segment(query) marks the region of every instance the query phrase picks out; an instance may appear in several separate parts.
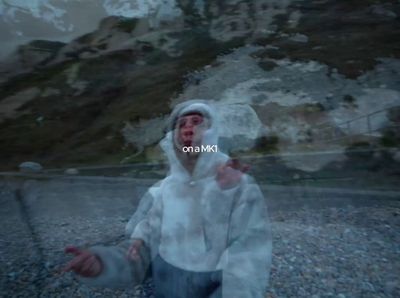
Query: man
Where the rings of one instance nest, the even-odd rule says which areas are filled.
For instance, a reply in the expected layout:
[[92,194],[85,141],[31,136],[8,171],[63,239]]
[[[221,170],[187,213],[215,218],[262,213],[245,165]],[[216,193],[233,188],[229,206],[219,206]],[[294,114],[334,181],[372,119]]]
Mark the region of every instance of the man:
[[174,298],[179,297],[230,297],[264,297],[268,279],[271,256],[271,237],[264,198],[260,190],[250,177],[234,169],[236,164],[229,161],[229,157],[222,153],[206,149],[218,145],[218,123],[214,109],[204,101],[189,101],[176,106],[171,115],[168,132],[160,144],[168,158],[170,169],[168,176],[155,186],[151,187],[127,225],[126,232],[131,235],[132,242],[125,252],[121,249],[96,247],[83,252],[73,247],[66,250],[78,256],[68,264],[66,270],[72,270],[84,277],[83,280],[92,284],[121,285],[134,281],[139,283],[144,277],[147,267],[151,263],[156,297]]

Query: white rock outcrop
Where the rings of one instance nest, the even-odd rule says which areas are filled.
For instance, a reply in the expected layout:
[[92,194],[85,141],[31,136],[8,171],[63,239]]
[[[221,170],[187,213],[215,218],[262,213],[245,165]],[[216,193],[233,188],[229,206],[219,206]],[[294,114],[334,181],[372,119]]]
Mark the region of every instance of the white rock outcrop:
[[43,169],[42,165],[36,162],[28,161],[21,163],[19,166],[20,171],[26,173],[38,173],[42,171]]

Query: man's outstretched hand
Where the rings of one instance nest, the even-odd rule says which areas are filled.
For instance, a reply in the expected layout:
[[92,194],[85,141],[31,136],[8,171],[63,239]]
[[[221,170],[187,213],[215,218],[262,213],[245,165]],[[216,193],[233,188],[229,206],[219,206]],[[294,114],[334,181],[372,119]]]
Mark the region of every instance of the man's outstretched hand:
[[65,253],[70,253],[76,256],[69,262],[66,265],[63,269],[63,273],[64,272],[74,271],[75,273],[84,277],[96,277],[102,272],[103,268],[102,262],[98,256],[87,250],[81,250],[74,246],[69,246],[65,248]]
[[250,166],[245,164],[241,164],[238,159],[230,159],[226,164],[222,165],[218,168],[217,173],[216,179],[221,189],[227,189],[232,188],[239,184],[241,178],[243,174],[244,173],[245,173],[249,170]]
[[127,258],[131,260],[138,261],[140,258],[140,250],[143,245],[144,245],[144,241],[141,239],[134,239],[131,245],[128,250],[127,254]]

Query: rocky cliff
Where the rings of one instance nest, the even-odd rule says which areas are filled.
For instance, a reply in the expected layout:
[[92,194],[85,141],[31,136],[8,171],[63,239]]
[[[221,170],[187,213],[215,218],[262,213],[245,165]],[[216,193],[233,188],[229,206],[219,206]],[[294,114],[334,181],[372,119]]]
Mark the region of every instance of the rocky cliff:
[[327,159],[315,164],[291,159],[287,153],[306,152],[312,150],[345,152],[348,147],[360,144],[390,147],[393,160],[398,158],[400,89],[400,44],[397,38],[400,34],[400,5],[398,1],[261,1],[176,1],[172,11],[156,5],[145,15],[132,18],[113,16],[103,19],[96,30],[66,43],[42,40],[34,41],[19,47],[10,60],[2,64],[0,116],[1,169],[14,169],[21,161],[30,160],[41,162],[46,168],[94,164],[114,164],[123,162],[157,160],[161,156],[156,145],[162,136],[165,118],[174,104],[192,98],[213,99],[219,107],[223,129],[222,143],[225,149],[240,154],[286,153],[281,158],[288,166],[307,171],[315,171],[336,160]]

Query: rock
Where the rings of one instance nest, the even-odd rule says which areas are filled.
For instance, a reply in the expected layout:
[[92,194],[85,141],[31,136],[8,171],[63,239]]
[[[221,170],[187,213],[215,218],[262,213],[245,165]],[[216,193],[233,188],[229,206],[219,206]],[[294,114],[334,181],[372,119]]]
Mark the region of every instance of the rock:
[[268,61],[263,61],[259,62],[259,65],[263,70],[268,71],[269,71],[275,68],[278,65],[275,62],[271,61],[270,61],[266,60]]
[[19,168],[21,172],[32,173],[36,173],[41,172],[43,168],[40,164],[35,162],[27,161],[28,162],[24,162],[19,165]]
[[398,284],[396,281],[389,281],[385,283],[384,287],[386,292],[388,293],[392,293],[396,288]]
[[300,287],[298,290],[298,292],[299,296],[303,297],[307,296],[307,292],[304,288]]
[[223,150],[245,150],[251,148],[255,145],[255,141],[261,136],[263,129],[263,125],[252,107],[246,104],[223,104],[217,106],[220,124],[219,123],[220,130],[219,132],[221,137],[220,142]]
[[361,286],[361,290],[362,289],[366,291],[375,291],[375,289],[373,285],[371,283],[367,282],[363,282]]
[[393,154],[392,157],[395,161],[400,162],[400,150],[396,150],[396,151],[391,154]]
[[64,174],[71,175],[77,175],[79,174],[79,170],[74,168],[68,168],[70,169],[66,169],[64,172]]
[[307,43],[309,39],[307,36],[302,34],[296,33],[296,34],[290,37],[289,36],[289,40],[302,43]]
[[16,278],[15,277],[19,274],[16,272],[12,272],[8,274],[8,277],[12,279],[12,280]]
[[137,65],[142,66],[146,65],[148,63],[144,60],[137,60],[136,63]]
[[43,116],[40,116],[35,119],[38,124],[41,125],[43,124],[44,118]]
[[58,89],[52,88],[53,87],[48,87],[42,92],[41,97],[47,97],[51,96],[60,95],[61,93],[62,92]]
[[394,12],[379,5],[373,5],[371,8],[371,13],[375,15],[385,17],[392,18],[396,18],[397,16],[398,15]]
[[[36,146],[38,151],[58,143],[65,130],[81,133],[74,123],[93,123],[90,118],[97,117],[90,136],[100,135],[100,129],[116,131],[123,121],[132,121],[131,128],[128,124],[123,130],[124,141],[107,139],[100,145],[99,154],[120,153],[114,150],[127,140],[139,152],[155,145],[163,136],[162,125],[155,116],[161,117],[169,111],[161,101],[172,101],[182,92],[180,99],[201,98],[212,98],[226,104],[242,104],[253,108],[255,113],[240,114],[237,123],[226,128],[236,149],[249,149],[261,130],[261,136],[275,135],[280,142],[276,151],[285,152],[288,146],[298,145],[299,151],[312,142],[327,143],[321,150],[331,150],[332,138],[345,137],[347,129],[343,122],[389,106],[399,105],[397,73],[399,62],[389,51],[397,50],[394,42],[382,47],[373,47],[382,38],[392,40],[397,29],[395,21],[389,18],[397,15],[398,7],[393,4],[349,4],[349,9],[341,9],[344,4],[323,1],[292,6],[289,1],[226,1],[222,4],[204,1],[177,1],[151,1],[151,5],[140,5],[147,13],[133,17],[137,10],[128,5],[121,7],[116,2],[130,2],[105,0],[107,9],[99,5],[101,11],[114,11],[113,16],[105,18],[97,29],[83,30],[90,33],[81,36],[66,44],[40,41],[21,48],[23,56],[36,66],[34,73],[24,79],[23,84],[15,78],[0,104],[0,117],[9,120],[25,113],[34,113],[31,118],[17,119],[12,124],[15,129],[13,143],[8,148],[20,148],[36,155],[29,142],[22,143],[18,136],[25,132],[25,125],[34,127],[33,136],[46,133],[50,124],[61,125],[45,138],[43,146]],[[330,163],[328,158],[318,158],[318,164],[311,158],[302,160],[300,167],[315,171]],[[341,39],[332,32],[326,34],[325,26],[319,26],[322,21],[348,29]],[[338,106],[344,94],[352,94],[360,103],[358,107]],[[19,91],[35,85],[42,89],[40,101]],[[367,130],[366,121],[352,122],[349,132],[357,135]],[[371,120],[372,129],[383,129],[387,119],[378,113]],[[180,80],[188,73],[194,78],[189,86],[181,88]],[[182,16],[176,22],[160,17],[166,15],[166,9],[176,13],[169,14]],[[382,24],[377,26],[360,26],[360,24],[374,24],[372,13],[386,17],[377,17]],[[360,56],[342,45],[362,46]],[[318,123],[328,123],[327,127],[310,135]],[[69,139],[76,141],[73,135],[57,147],[70,148]],[[161,26],[148,24],[148,12]],[[49,156],[58,150],[48,150],[49,161],[67,156]],[[114,99],[119,101],[112,110],[105,109]],[[143,108],[148,98],[155,104],[150,108]],[[148,72],[157,74],[157,80],[147,79]],[[167,58],[178,55],[181,50],[184,60]],[[298,163],[295,156],[288,164],[298,167]],[[72,122],[64,124],[65,114]],[[377,138],[377,132],[364,137]],[[338,17],[334,14],[339,11],[346,15]],[[228,114],[226,122],[230,123],[233,117]],[[377,42],[358,42],[369,40],[370,36]],[[81,29],[75,22],[72,30]],[[339,49],[340,56],[331,55]],[[78,107],[82,107],[82,113],[76,113]],[[164,26],[164,19],[172,22]],[[86,133],[76,136],[84,139]],[[308,47],[304,44],[311,41],[312,45]],[[79,97],[70,101],[71,95]],[[149,87],[157,82],[157,88]],[[127,149],[126,155],[134,154]],[[50,57],[57,54],[58,60]],[[312,110],[319,105],[321,110]],[[308,30],[310,25],[316,30]],[[66,155],[75,153],[66,151]]]
[[126,142],[132,144],[137,148],[138,148],[138,152],[142,152],[146,146],[153,144],[159,141],[164,136],[163,130],[168,117],[169,116],[161,116],[163,117],[158,117],[148,120],[141,120],[135,124],[131,124],[130,122],[126,122],[124,127],[122,128],[121,132]]
[[40,40],[35,40],[27,44],[19,46],[18,53],[20,57],[20,61],[23,67],[32,67],[41,63],[48,59],[53,57],[66,43],[56,41]]
[[376,159],[381,159],[382,157],[382,152],[381,151],[377,151],[373,153],[373,158]]
[[[341,125],[346,134],[353,134],[376,135],[376,132],[384,128],[389,120],[387,112],[379,112],[399,105],[400,95],[399,91],[392,89],[368,88],[363,88],[363,94],[357,97],[357,108],[349,108],[345,106],[341,106],[329,112],[330,115],[338,127]],[[373,131],[369,132],[368,124],[366,115],[376,111],[378,112],[370,116],[371,125]],[[360,118],[359,120],[351,122],[350,128],[342,125],[347,121]],[[385,101],[381,103],[376,104],[376,98],[385,98]]]
[[0,100],[0,124],[4,119],[16,118],[20,115],[24,113],[21,109],[24,105],[36,98],[40,93],[40,89],[36,87],[32,87],[18,92],[5,98]]

